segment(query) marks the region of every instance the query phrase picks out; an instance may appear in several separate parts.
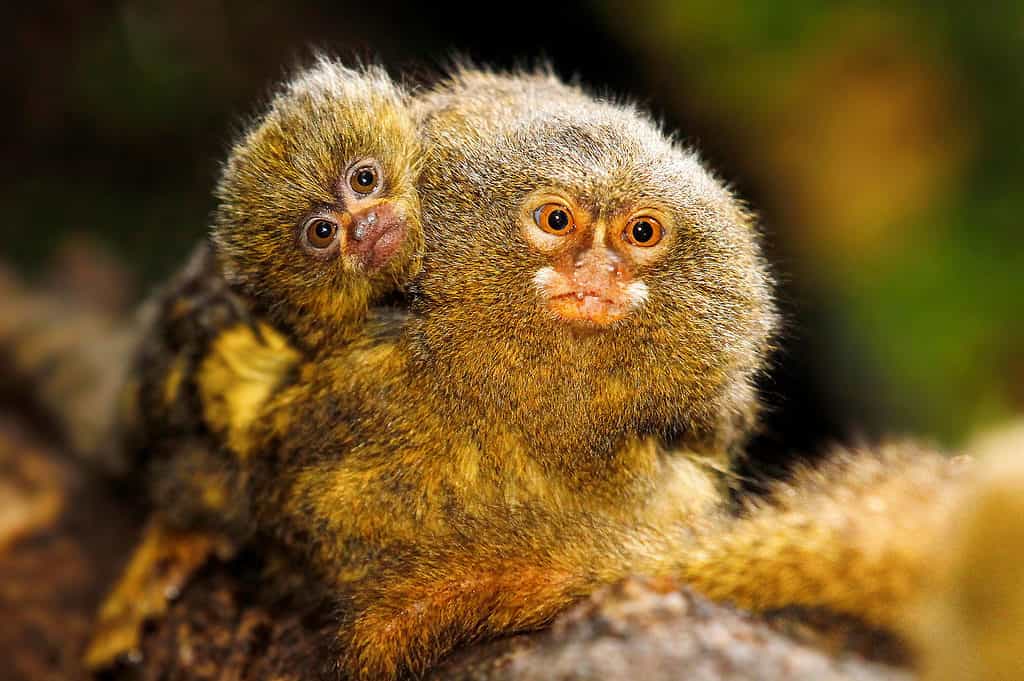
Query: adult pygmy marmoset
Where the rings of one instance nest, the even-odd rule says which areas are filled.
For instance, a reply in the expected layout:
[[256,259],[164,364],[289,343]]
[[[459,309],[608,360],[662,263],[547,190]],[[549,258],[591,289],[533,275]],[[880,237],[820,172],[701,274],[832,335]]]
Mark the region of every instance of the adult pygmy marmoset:
[[961,495],[971,490],[971,469],[910,445],[842,455],[816,472],[804,473],[738,518],[727,507],[717,473],[753,425],[758,406],[752,378],[763,368],[775,319],[770,286],[749,214],[691,153],[675,145],[633,108],[596,100],[549,77],[462,72],[418,101],[426,152],[420,185],[425,229],[424,269],[412,284],[409,318],[370,324],[349,350],[305,364],[239,437],[256,526],[304,559],[340,612],[339,659],[346,676],[379,680],[422,670],[459,642],[540,626],[571,602],[610,581],[638,573],[679,577],[711,596],[761,611],[794,605],[828,609],[910,637],[921,632],[911,619],[932,596],[953,594],[957,586],[931,578],[930,567],[947,564],[939,538],[954,524]]

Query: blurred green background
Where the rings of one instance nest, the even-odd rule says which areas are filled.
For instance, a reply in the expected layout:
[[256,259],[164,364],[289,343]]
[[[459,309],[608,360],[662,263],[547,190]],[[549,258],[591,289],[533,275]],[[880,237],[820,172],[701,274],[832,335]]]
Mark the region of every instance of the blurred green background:
[[240,121],[254,111],[272,83],[316,45],[341,55],[377,59],[396,72],[426,81],[455,53],[498,66],[529,64],[544,56],[565,76],[579,75],[585,84],[638,98],[694,145],[761,213],[770,253],[780,277],[788,327],[773,375],[764,385],[770,410],[754,451],[767,462],[784,452],[816,452],[828,442],[910,433],[954,446],[977,431],[1024,412],[1024,24],[1024,3],[842,2],[678,2],[638,0],[564,4],[519,2],[457,12],[414,2],[186,2],[41,2],[0,10],[9,37],[0,46],[8,77],[2,193],[2,259],[17,263],[28,276],[42,276],[57,253],[108,251],[129,273],[122,287],[137,298],[174,268],[205,229],[217,168]]

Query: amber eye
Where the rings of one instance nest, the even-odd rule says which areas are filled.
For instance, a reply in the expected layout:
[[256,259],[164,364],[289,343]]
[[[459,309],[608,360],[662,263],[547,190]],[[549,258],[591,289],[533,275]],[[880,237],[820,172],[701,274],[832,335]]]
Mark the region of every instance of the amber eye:
[[358,193],[365,194],[371,193],[378,185],[379,179],[377,170],[371,166],[361,166],[354,171],[350,176],[349,183],[352,189]]
[[564,235],[572,232],[575,227],[575,223],[571,211],[566,207],[560,204],[546,204],[534,210],[534,219],[537,225],[546,232],[557,235]]
[[650,247],[655,245],[662,239],[664,232],[663,228],[657,220],[649,217],[638,217],[630,221],[624,230],[623,237],[627,242],[635,246],[644,247]]
[[338,233],[338,225],[333,221],[323,218],[313,218],[307,224],[305,230],[305,238],[310,247],[321,250],[329,248],[336,240]]

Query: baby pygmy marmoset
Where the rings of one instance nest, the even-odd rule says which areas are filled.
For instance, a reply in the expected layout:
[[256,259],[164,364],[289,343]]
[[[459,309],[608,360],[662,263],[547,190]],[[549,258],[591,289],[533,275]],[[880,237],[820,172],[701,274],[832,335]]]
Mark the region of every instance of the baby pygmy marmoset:
[[[76,339],[60,332],[68,320],[55,310],[53,324],[40,323],[23,333],[15,317],[0,332],[21,347],[52,347],[57,364],[71,367],[82,390],[73,394],[47,387],[66,372],[52,370],[53,361],[39,361],[38,390],[56,413],[68,413],[69,435],[83,455],[110,469],[148,468],[145,481],[160,517],[144,547],[165,536],[165,525],[187,528],[244,524],[242,507],[225,505],[234,488],[232,469],[219,460],[228,448],[221,425],[246,417],[286,378],[300,356],[313,357],[325,347],[336,351],[361,328],[369,307],[400,288],[417,269],[422,242],[416,186],[419,139],[406,92],[377,67],[351,69],[324,57],[287,81],[234,145],[219,181],[210,242],[202,244],[186,267],[144,306],[137,328],[119,348],[136,356],[130,367],[89,361],[92,355],[74,351],[75,343],[108,347],[110,341],[95,334]],[[233,323],[257,329],[265,341],[257,354],[246,356],[247,372],[213,395],[216,375],[203,376],[209,399],[200,400],[195,378],[212,339],[229,340]],[[128,578],[105,605],[106,620],[115,621],[144,601]],[[144,566],[134,564],[125,574],[145,575]],[[136,562],[158,555],[153,551],[140,551]],[[90,655],[99,664],[107,653]]]
[[[338,351],[361,328],[370,306],[401,287],[416,269],[422,244],[416,183],[419,140],[406,95],[380,68],[354,70],[323,58],[317,64],[290,79],[232,150],[219,184],[211,241],[157,299],[154,320],[143,341],[132,377],[140,400],[118,435],[129,439],[132,449],[149,451],[148,491],[156,506],[156,517],[126,576],[104,606],[101,631],[89,653],[90,663],[99,666],[121,651],[119,635],[102,636],[109,624],[115,631],[132,630],[117,623],[147,616],[138,609],[140,584],[131,576],[147,574],[146,561],[156,560],[177,541],[197,542],[203,538],[172,533],[175,528],[225,533],[237,544],[250,533],[246,504],[228,504],[237,488],[237,468],[224,463],[225,451],[244,448],[230,439],[229,424],[249,417],[275,387],[287,380],[300,355],[311,359],[327,349]],[[265,342],[244,358],[245,372],[206,370],[199,362],[214,341],[218,359],[235,368],[242,359],[229,349],[239,321],[243,329],[256,328]],[[203,371],[202,387],[195,379]]]
[[[261,368],[272,375],[260,380],[279,380],[297,351],[311,355],[326,346],[337,349],[361,324],[370,305],[401,287],[417,267],[421,240],[418,197],[415,186],[419,144],[406,94],[379,67],[354,70],[322,57],[314,67],[304,70],[284,84],[267,109],[233,147],[217,188],[218,202],[211,235],[211,243],[163,295],[154,326],[143,346],[136,374],[140,377],[141,419],[155,427],[142,435],[143,443],[166,433],[176,410],[181,412],[195,368],[181,365],[201,354],[207,340],[227,327],[238,312],[285,335],[277,353],[263,353]],[[233,419],[255,399],[244,386],[231,389],[202,407]],[[182,418],[196,420],[198,408],[188,405]],[[197,344],[201,352],[182,349]]]
[[[254,119],[234,145],[219,181],[210,243],[202,243],[189,264],[144,306],[135,327],[115,344],[119,354],[135,353],[135,363],[111,361],[110,352],[94,353],[90,348],[111,346],[110,332],[74,333],[82,313],[69,306],[14,301],[0,308],[0,346],[9,358],[10,369],[32,386],[45,412],[51,412],[84,458],[95,458],[102,468],[122,470],[135,464],[114,452],[152,447],[155,439],[193,435],[203,431],[193,394],[194,361],[205,351],[208,340],[241,317],[285,334],[277,352],[263,353],[265,379],[271,386],[292,360],[326,346],[337,347],[361,324],[369,306],[402,286],[417,269],[421,238],[417,189],[418,134],[408,106],[408,94],[378,67],[353,69],[324,57],[280,86],[266,110]],[[234,403],[205,406],[219,412],[242,410],[256,398],[239,387],[223,397]],[[121,392],[120,409],[109,395]]]
[[416,175],[419,152],[418,136],[405,93],[379,68],[354,69],[323,59],[288,82],[267,111],[233,148],[217,190],[218,203],[212,235],[218,262],[228,282],[252,299],[271,324],[286,331],[301,348],[315,348],[327,341],[336,343],[372,303],[401,286],[415,269],[421,240]]

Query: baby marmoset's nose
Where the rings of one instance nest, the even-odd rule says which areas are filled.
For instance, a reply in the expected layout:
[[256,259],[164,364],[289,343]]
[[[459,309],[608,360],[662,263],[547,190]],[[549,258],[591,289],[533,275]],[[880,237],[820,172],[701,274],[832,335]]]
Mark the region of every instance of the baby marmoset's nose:
[[374,228],[381,224],[378,219],[376,210],[371,210],[361,216],[361,218],[353,222],[352,233],[353,240],[361,242],[372,236]]
[[346,247],[347,252],[368,269],[376,269],[382,267],[397,253],[405,239],[407,231],[405,216],[388,204],[374,206],[366,210],[352,215]]

